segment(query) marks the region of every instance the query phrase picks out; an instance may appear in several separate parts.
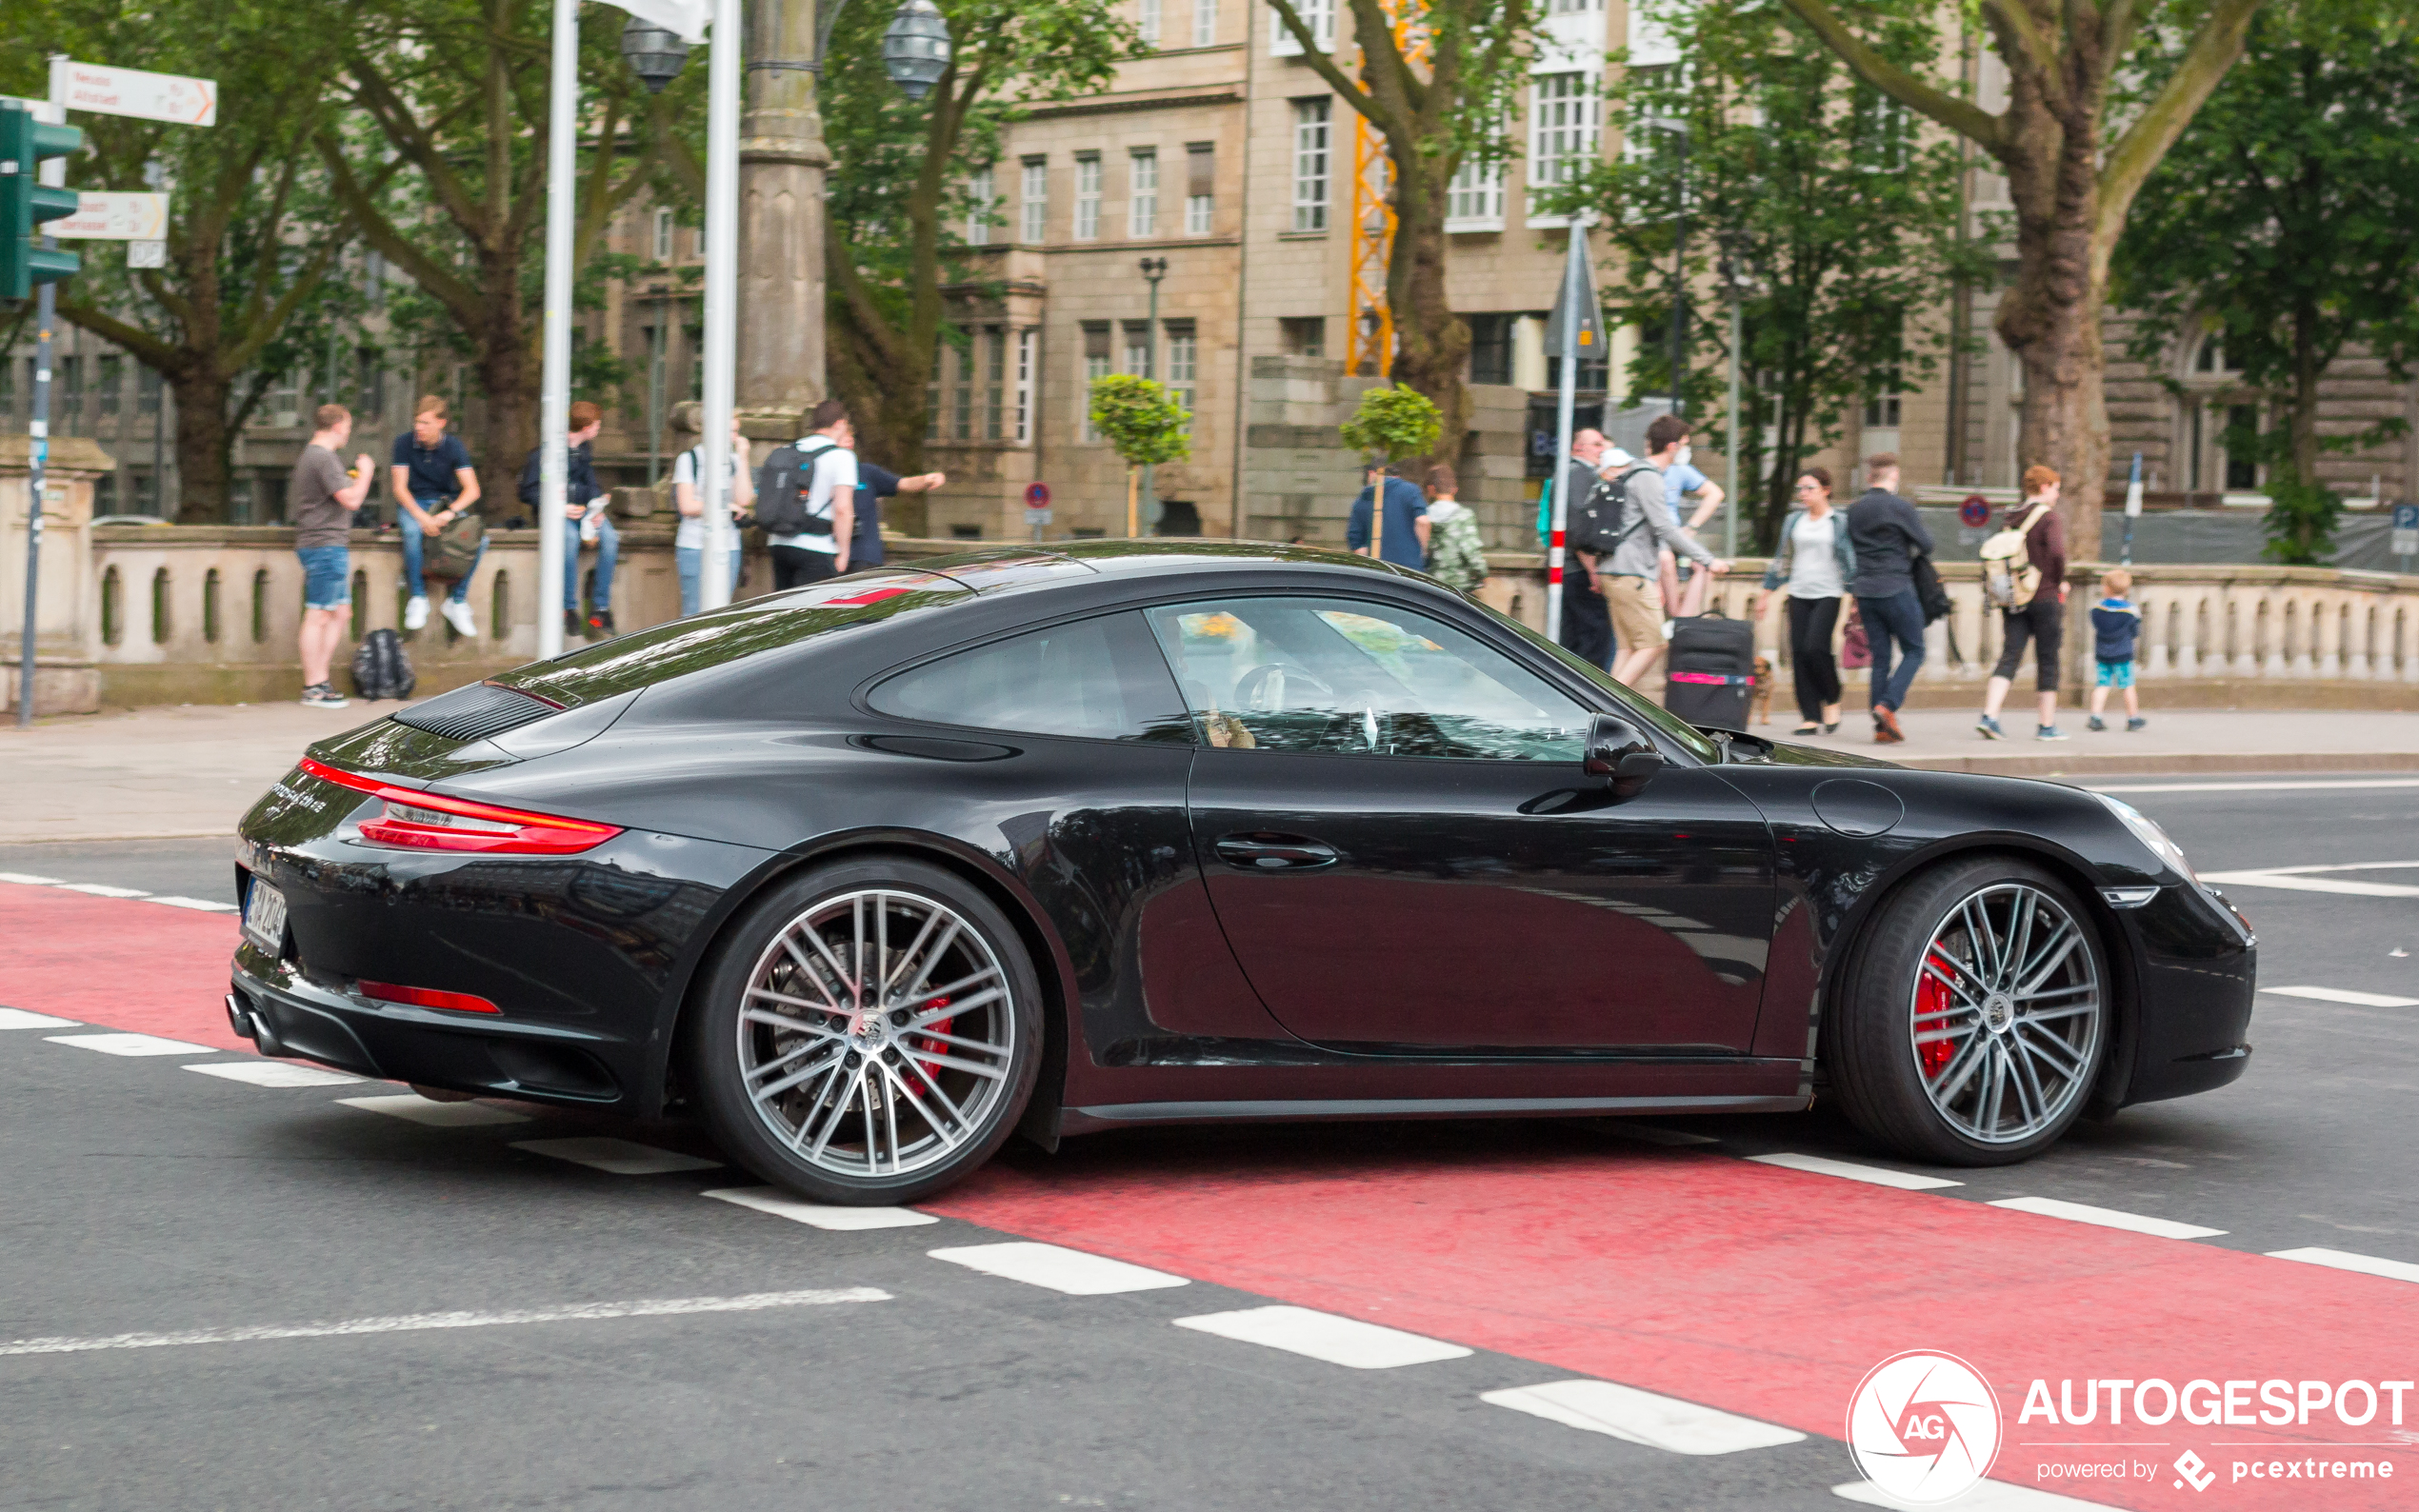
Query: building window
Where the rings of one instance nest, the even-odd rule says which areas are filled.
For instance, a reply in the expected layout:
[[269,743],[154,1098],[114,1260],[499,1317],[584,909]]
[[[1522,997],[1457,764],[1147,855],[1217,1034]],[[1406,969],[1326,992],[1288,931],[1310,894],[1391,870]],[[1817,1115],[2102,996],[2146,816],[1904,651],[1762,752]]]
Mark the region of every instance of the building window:
[[1099,153],[1085,153],[1076,156],[1075,213],[1073,238],[1079,242],[1098,239],[1102,188],[1102,161]]
[[124,359],[119,354],[101,355],[97,360],[98,411],[102,416],[115,417],[121,413],[120,392],[124,372]]
[[1324,97],[1293,102],[1294,131],[1292,217],[1293,231],[1326,231],[1329,221],[1331,99]]
[[1529,215],[1537,218],[1546,191],[1577,182],[1596,157],[1599,149],[1599,104],[1593,78],[1583,72],[1540,75],[1532,89]]
[[1194,324],[1188,322],[1166,322],[1164,328],[1166,347],[1166,380],[1180,406],[1190,415],[1194,410],[1198,366],[1197,337]]
[[1903,409],[1901,388],[1903,371],[1900,366],[1893,364],[1875,375],[1873,390],[1869,394],[1864,407],[1863,426],[1867,428],[1896,428],[1901,426]]
[[[1295,10],[1316,43],[1319,52],[1332,52],[1335,34],[1335,0],[1295,0]],[[1270,10],[1271,32],[1270,52],[1282,56],[1299,55],[1303,49],[1286,25],[1282,16],[1272,5]]]
[[986,167],[970,175],[967,188],[968,204],[964,241],[970,246],[980,247],[990,245],[995,195],[995,177],[992,168]]
[[1471,332],[1469,382],[1475,385],[1507,385],[1512,382],[1513,360],[1512,355],[1514,323],[1518,317],[1512,314],[1491,313],[1467,316]]
[[138,368],[137,383],[137,398],[138,413],[154,417],[160,413],[163,388],[162,377],[156,369],[146,367]]
[[1150,334],[1150,328],[1147,322],[1126,322],[1123,328],[1124,342],[1124,372],[1132,376],[1153,377],[1153,355]]
[[1129,237],[1149,238],[1154,233],[1158,182],[1158,161],[1155,149],[1134,149],[1130,155],[1130,204]]
[[1211,230],[1215,184],[1215,149],[1212,144],[1197,143],[1189,145],[1187,150],[1188,182],[1185,208],[1185,232],[1189,235],[1208,235]]
[[2223,438],[2225,488],[2230,492],[2253,491],[2260,487],[2258,458],[2252,445],[2258,430],[2258,411],[2255,406],[2239,405],[2227,408],[2227,432]]
[[928,383],[926,388],[927,426],[926,439],[932,442],[941,439],[943,424],[942,403],[945,364],[949,354],[949,348],[945,340],[937,340],[928,372]]
[[951,436],[958,441],[973,440],[975,435],[975,370],[977,332],[968,332],[965,345],[956,348],[951,354],[954,368],[952,393]]
[[1279,318],[1281,343],[1286,354],[1312,358],[1323,358],[1325,354],[1325,316]]
[[83,364],[80,356],[69,355],[55,358],[56,399],[55,407],[61,419],[70,426],[81,420],[84,397]]
[[1007,377],[1008,332],[1003,327],[993,326],[984,330],[984,438],[992,441],[1010,440]]
[[1041,245],[1047,237],[1048,190],[1048,166],[1045,158],[1027,158],[1022,163],[1020,215],[1020,240],[1028,244]]
[[1038,331],[1028,327],[1015,332],[1013,438],[1019,445],[1030,445],[1032,438],[1032,401]]
[[1137,30],[1140,39],[1145,43],[1155,48],[1160,44],[1162,36],[1163,0],[1138,0]]
[[1111,328],[1108,322],[1087,322],[1082,325],[1084,387],[1078,409],[1079,439],[1085,443],[1097,443],[1101,438],[1090,418],[1090,388],[1093,382],[1110,373]]
[[2196,375],[2224,376],[2238,374],[2241,370],[2239,367],[2230,363],[2225,354],[2220,338],[2212,333],[2204,340],[2195,357],[2193,371]]
[[1192,43],[1196,48],[1214,45],[1217,39],[1218,0],[1194,0],[1192,10],[1193,19]]
[[1503,227],[1504,192],[1504,167],[1501,161],[1484,163],[1465,161],[1449,182],[1446,224],[1447,231],[1500,231]]
[[8,358],[4,352],[0,352],[0,416],[14,417],[16,409],[15,364]]
[[650,253],[653,260],[660,263],[669,263],[673,255],[674,211],[669,208],[659,208],[652,210]]
[[298,424],[301,417],[302,396],[308,383],[308,370],[300,368],[287,370],[272,381],[268,390],[263,408],[265,423],[275,428],[290,428]]

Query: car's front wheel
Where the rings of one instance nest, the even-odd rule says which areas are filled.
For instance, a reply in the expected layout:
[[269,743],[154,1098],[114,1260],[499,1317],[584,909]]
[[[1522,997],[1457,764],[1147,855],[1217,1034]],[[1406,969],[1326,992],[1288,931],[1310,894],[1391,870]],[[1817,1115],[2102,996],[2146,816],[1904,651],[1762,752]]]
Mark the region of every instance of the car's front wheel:
[[1006,917],[982,892],[950,872],[908,859],[871,858],[819,867],[778,887],[743,915],[718,951],[690,1044],[691,1068],[710,1127],[724,1146],[758,1174],[816,1202],[881,1205],[910,1201],[952,1184],[989,1159],[1010,1132],[1034,1084],[1042,1044],[1039,985],[1029,956]]
[[2056,1141],[2080,1116],[2107,1054],[2112,1027],[2109,970],[2098,928],[2070,888],[2044,869],[2011,857],[1986,857],[1945,865],[1917,878],[1886,903],[1851,962],[1827,1027],[1829,1072],[1849,1116],[1862,1129],[1913,1158],[1966,1166],[2011,1164],[2031,1157]]

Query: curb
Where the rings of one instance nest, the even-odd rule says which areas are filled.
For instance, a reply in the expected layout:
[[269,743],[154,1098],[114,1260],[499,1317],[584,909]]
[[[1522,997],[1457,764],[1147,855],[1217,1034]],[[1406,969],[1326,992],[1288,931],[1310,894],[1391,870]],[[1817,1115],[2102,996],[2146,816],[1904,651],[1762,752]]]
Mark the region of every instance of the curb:
[[1942,756],[1896,759],[1895,765],[1922,769],[2024,777],[2196,775],[2203,774],[2338,773],[2419,770],[2419,752],[2359,752],[2279,751],[2275,752],[2116,755],[2058,754],[1953,757]]

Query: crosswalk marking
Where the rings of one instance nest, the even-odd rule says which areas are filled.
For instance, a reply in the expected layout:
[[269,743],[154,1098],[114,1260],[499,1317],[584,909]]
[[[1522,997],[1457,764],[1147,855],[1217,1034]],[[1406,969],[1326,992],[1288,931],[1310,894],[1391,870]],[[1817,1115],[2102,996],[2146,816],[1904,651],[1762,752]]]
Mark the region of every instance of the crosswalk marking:
[[[1959,1512],[2101,1512],[2106,1504],[1987,1479],[1958,1497],[1953,1503]],[[1886,1495],[1869,1482],[1860,1481],[1832,1487],[1833,1496],[1853,1502],[1879,1507],[1897,1508],[1909,1505]]]
[[2323,1247],[2304,1247],[2269,1252],[2269,1257],[2303,1263],[2404,1282],[2419,1283],[2419,1264],[2372,1257]]
[[234,905],[207,900],[175,895],[154,895],[144,900],[151,903],[199,911],[231,913],[238,911]]
[[1991,1206],[2170,1239],[2196,1239],[2222,1236],[2225,1230],[2049,1198],[2022,1197],[1992,1201]]
[[323,1068],[272,1060],[252,1060],[228,1063],[188,1064],[184,1069],[268,1089],[359,1084],[365,1078]]
[[515,1142],[512,1146],[617,1175],[648,1175],[717,1168],[723,1164],[617,1138],[602,1137],[576,1137],[557,1139]]
[[1483,1393],[1480,1400],[1574,1427],[1684,1455],[1702,1456],[1724,1454],[1804,1441],[1806,1434],[1692,1403],[1599,1380],[1576,1379]]
[[940,1221],[933,1216],[896,1206],[840,1206],[816,1204],[789,1196],[774,1186],[706,1190],[699,1195],[830,1231],[861,1231],[930,1224]]
[[436,1127],[454,1127],[514,1124],[530,1121],[526,1115],[473,1101],[439,1102],[410,1093],[338,1099],[342,1104]]
[[37,875],[10,872],[0,872],[0,883],[43,886],[55,886],[64,885],[63,880]]
[[51,885],[63,889],[100,897],[121,899],[145,898],[150,896],[146,890],[126,888],[102,884],[81,883],[56,883]]
[[1078,1296],[1107,1295],[1189,1285],[1186,1278],[1053,1244],[1027,1242],[1007,1243],[929,1250],[930,1257],[988,1274]]
[[1271,1305],[1172,1320],[1176,1326],[1283,1350],[1355,1369],[1383,1369],[1467,1357],[1471,1349],[1385,1326],[1297,1306]]
[[2389,1008],[2419,1006],[2419,998],[2414,998],[2310,985],[2291,985],[2273,987],[2262,987],[2258,990],[2263,993],[2354,1005]]
[[215,1047],[140,1033],[111,1032],[45,1036],[48,1041],[116,1056],[131,1057],[183,1055],[205,1055],[225,1053]]
[[0,1030],[30,1028],[78,1027],[78,1021],[10,1007],[0,1007]]
[[1961,1186],[1965,1184],[1957,1181],[1865,1165],[1819,1156],[1789,1153],[1777,1153],[1746,1157],[1752,1162],[1816,1174],[1826,1175],[1907,1190],[1927,1190]]

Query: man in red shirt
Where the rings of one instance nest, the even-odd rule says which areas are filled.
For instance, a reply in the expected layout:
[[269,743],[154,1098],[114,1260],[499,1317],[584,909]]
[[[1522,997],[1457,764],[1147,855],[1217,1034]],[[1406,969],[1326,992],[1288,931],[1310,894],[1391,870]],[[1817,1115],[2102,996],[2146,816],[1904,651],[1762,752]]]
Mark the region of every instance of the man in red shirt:
[[2064,623],[2066,551],[2062,520],[2055,510],[2062,485],[2057,471],[2036,464],[2023,475],[2024,507],[2028,513],[2042,506],[2040,515],[2026,534],[2027,564],[2040,574],[2034,592],[2025,605],[2002,609],[2004,648],[1987,686],[1985,705],[1976,727],[1987,739],[2006,739],[1998,718],[2029,640],[2033,644],[2038,706],[2037,740],[2059,741],[2069,739],[2055,725]]

